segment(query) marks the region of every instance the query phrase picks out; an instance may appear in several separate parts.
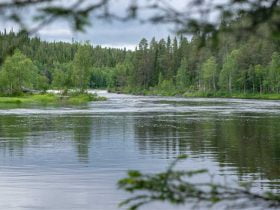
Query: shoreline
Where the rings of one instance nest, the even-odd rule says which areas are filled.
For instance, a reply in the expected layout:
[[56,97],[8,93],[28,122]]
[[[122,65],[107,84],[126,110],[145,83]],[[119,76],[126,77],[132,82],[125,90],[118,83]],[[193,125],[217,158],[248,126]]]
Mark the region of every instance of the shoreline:
[[0,105],[18,104],[43,104],[41,105],[50,104],[68,104],[70,105],[81,104],[93,101],[102,101],[106,100],[106,98],[101,96],[96,95],[98,94],[86,93],[78,93],[66,95],[63,95],[55,93],[45,93],[41,94],[27,94],[20,96],[0,96]]
[[121,90],[114,90],[110,89],[112,90],[108,90],[108,92],[123,94],[127,94],[147,96],[165,96],[172,97],[193,98],[222,98],[227,99],[225,98],[232,99],[245,99],[266,100],[280,100],[280,94],[274,93],[261,94],[259,93],[240,93],[238,92],[230,94],[215,92],[217,93],[202,92],[196,91],[198,92],[187,92],[183,93],[175,92],[170,93],[170,92],[154,90],[150,91],[150,90],[137,91]]

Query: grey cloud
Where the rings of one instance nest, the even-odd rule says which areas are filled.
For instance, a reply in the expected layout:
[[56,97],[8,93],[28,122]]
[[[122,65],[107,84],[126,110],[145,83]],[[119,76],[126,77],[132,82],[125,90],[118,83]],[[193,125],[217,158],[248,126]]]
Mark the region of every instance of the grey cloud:
[[[171,34],[170,26],[166,25],[141,24],[137,21],[122,22],[114,21],[110,23],[98,20],[93,16],[91,18],[92,26],[88,28],[85,33],[76,33],[72,31],[68,23],[58,20],[54,23],[48,26],[47,26],[37,33],[43,40],[52,41],[65,41],[70,42],[73,38],[78,41],[83,41],[88,40],[94,44],[99,45],[116,47],[122,47],[133,48],[137,45],[141,38],[147,38],[149,41],[152,37],[156,37],[156,39],[164,38]],[[128,3],[128,1],[124,0],[115,0],[112,10],[120,13],[118,14],[123,14]],[[178,7],[185,1],[179,0],[170,0],[170,4],[171,3]],[[141,17],[147,17],[150,13],[145,12],[141,13]],[[10,28],[14,26],[10,24],[7,24],[4,26]]]
[[130,49],[137,45],[141,38],[147,38],[149,41],[152,37],[156,37],[158,39],[167,37],[170,33],[170,31],[166,25],[161,25],[141,24],[137,21],[125,22],[117,22],[115,21],[111,23],[102,21],[94,23],[92,27],[87,28],[86,33],[78,33],[72,32],[70,28],[64,23],[57,23],[47,27],[42,30],[38,33],[41,38],[45,40],[51,41],[55,40],[56,41],[68,41],[70,42],[73,38],[78,41],[84,41],[88,40],[92,43],[96,45],[100,45],[116,47],[126,47]]

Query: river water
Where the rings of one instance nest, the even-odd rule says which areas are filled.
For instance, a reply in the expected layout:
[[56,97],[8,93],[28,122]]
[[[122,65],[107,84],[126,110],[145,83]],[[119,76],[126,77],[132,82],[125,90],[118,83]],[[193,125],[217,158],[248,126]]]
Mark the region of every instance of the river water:
[[[170,97],[136,96],[108,93],[104,91],[98,91],[99,95],[108,96],[108,101],[98,102],[93,102],[83,106],[51,107],[22,106],[0,109],[0,209],[10,210],[27,209],[50,209],[65,210],[72,209],[115,210],[120,201],[129,196],[116,188],[116,181],[123,177],[128,169],[137,169],[147,172],[154,172],[164,170],[173,159],[180,154],[187,154],[191,157],[180,165],[191,169],[206,168],[219,179],[226,177],[231,182],[253,181],[255,190],[263,191],[268,189],[280,193],[280,101],[225,99],[184,98]],[[168,204],[159,204],[165,209],[173,209]]]

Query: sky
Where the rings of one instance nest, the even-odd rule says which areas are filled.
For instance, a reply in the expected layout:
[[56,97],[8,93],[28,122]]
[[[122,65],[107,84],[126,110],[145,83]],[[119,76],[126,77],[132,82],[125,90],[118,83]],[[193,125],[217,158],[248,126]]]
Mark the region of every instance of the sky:
[[[100,45],[106,47],[125,48],[133,50],[135,48],[142,38],[147,38],[145,39],[150,40],[154,37],[158,40],[162,38],[165,38],[169,35],[173,36],[175,35],[172,31],[172,27],[163,24],[159,25],[151,24],[141,24],[140,21],[128,21],[126,22],[114,21],[111,23],[102,20],[98,20],[92,16],[90,21],[92,25],[86,28],[86,31],[83,33],[78,33],[71,30],[71,26],[69,26],[69,23],[57,20],[52,24],[45,27],[39,31],[36,35],[37,36],[44,40],[51,41],[61,41],[70,42],[74,39],[76,41],[90,41],[94,45]],[[127,6],[132,0],[112,0],[113,3],[110,8],[115,13],[120,14],[124,14],[125,10]],[[17,30],[17,26],[11,23],[0,20],[0,30],[5,29],[10,30],[12,27],[15,32]],[[169,0],[172,5],[180,6],[184,0]],[[147,17],[149,14],[142,12],[141,17]],[[68,0],[67,3],[75,0]],[[93,0],[87,0],[90,2]],[[145,2],[146,0],[141,1]]]
[[[92,16],[90,22],[93,24],[89,27],[87,27],[85,33],[78,33],[71,30],[69,23],[57,20],[52,24],[41,29],[36,35],[42,39],[48,41],[61,41],[70,42],[74,39],[76,41],[90,41],[94,45],[100,45],[106,47],[125,48],[133,50],[142,38],[150,40],[154,37],[158,40],[162,38],[166,38],[168,35],[175,36],[174,31],[174,27],[170,25],[160,24],[157,25],[153,24],[142,24],[138,21],[132,21],[124,22],[114,21],[111,23],[99,20]],[[127,5],[134,0],[110,0],[114,3],[110,6],[110,10],[117,14],[124,14]],[[170,5],[178,10],[187,11],[186,0],[166,0]],[[0,20],[0,30],[3,30],[4,28],[17,30],[17,27],[11,23]],[[139,15],[143,18],[148,17],[150,14],[146,10]],[[61,0],[64,4],[69,5],[69,2],[77,0]],[[139,1],[136,1],[141,3],[149,1],[157,1],[155,0],[143,0]],[[87,2],[95,2],[92,0],[87,0]],[[26,18],[31,17],[31,15],[27,16],[24,14]],[[33,14],[31,13],[25,12],[28,14]],[[225,0],[218,0],[223,1]]]
[[[38,33],[40,37],[44,39],[49,41],[54,40],[71,41],[73,37],[76,41],[82,41],[89,40],[92,44],[96,45],[100,45],[108,47],[112,47],[121,48],[125,47],[128,49],[134,49],[141,39],[145,38],[150,41],[154,36],[157,39],[165,38],[169,35],[175,35],[172,31],[172,27],[163,24],[159,25],[151,24],[141,24],[140,21],[130,21],[126,22],[114,21],[111,23],[105,21],[99,20],[92,16],[91,19],[92,26],[88,27],[85,33],[76,33],[72,32],[70,27],[63,23],[56,22],[56,24],[48,27],[42,30]],[[126,8],[130,5],[133,0],[111,0],[110,11],[116,14],[123,16],[126,12]],[[169,4],[170,3],[177,8],[185,4],[185,0],[169,0]],[[149,12],[141,10],[140,17],[143,18],[150,16]],[[137,2],[139,6],[147,3],[156,0],[142,0]],[[93,0],[87,0],[90,2]]]
[[[87,27],[85,32],[81,33],[73,32],[70,27],[68,23],[57,20],[52,24],[45,27],[39,31],[36,35],[37,36],[44,40],[51,41],[63,41],[70,42],[74,39],[76,41],[90,41],[94,45],[100,45],[106,47],[112,47],[121,48],[134,49],[142,38],[147,38],[145,39],[150,40],[154,37],[158,40],[162,38],[165,38],[169,35],[173,36],[175,35],[172,31],[173,27],[166,25],[162,24],[158,25],[152,24],[142,24],[138,21],[132,21],[124,22],[114,21],[111,23],[99,20],[93,17],[91,17],[92,26]],[[132,2],[132,0],[112,0],[111,11],[112,11],[118,14],[123,14],[128,4]],[[16,32],[17,28],[14,24],[1,21],[3,22],[0,25],[0,30],[7,28],[9,31],[12,27]],[[185,4],[185,0],[169,0],[169,3],[173,6],[180,8]],[[141,17],[147,17],[149,14],[142,12]],[[65,0],[65,5],[70,2],[75,0]],[[149,0],[141,0],[140,3],[146,2]],[[90,2],[93,0],[88,0],[86,1]]]
[[142,38],[150,40],[154,37],[157,39],[165,38],[169,35],[174,35],[170,26],[164,25],[160,25],[142,24],[137,21],[124,22],[117,22],[111,23],[99,21],[94,24],[86,29],[84,33],[73,32],[67,24],[63,23],[56,23],[46,27],[39,31],[38,35],[43,39],[49,41],[57,40],[62,41],[71,42],[73,39],[77,41],[85,41],[89,40],[93,45],[100,45],[106,47],[125,48],[133,50]]

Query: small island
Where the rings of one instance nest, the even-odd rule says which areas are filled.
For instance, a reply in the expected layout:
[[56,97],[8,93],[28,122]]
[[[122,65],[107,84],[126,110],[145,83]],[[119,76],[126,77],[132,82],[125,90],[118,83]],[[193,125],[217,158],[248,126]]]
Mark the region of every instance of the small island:
[[104,97],[98,96],[97,94],[87,93],[79,93],[73,92],[75,93],[65,95],[61,94],[50,93],[34,94],[26,94],[18,96],[13,96],[9,97],[9,96],[0,97],[0,104],[80,104],[93,101],[102,101],[107,99]]
[[[50,80],[34,63],[34,62],[20,51],[16,50],[14,54],[6,59],[1,68],[0,73],[0,104],[79,104],[94,101],[106,100],[106,98],[98,96],[96,93],[90,93],[86,90],[89,88],[89,84],[90,64],[86,65],[86,63],[83,59],[88,52],[89,46],[87,45],[80,45],[80,47],[74,58],[72,63],[65,67],[72,70],[67,70],[56,69],[52,76],[52,81],[50,84]],[[54,88],[58,91],[46,91],[50,88]]]

